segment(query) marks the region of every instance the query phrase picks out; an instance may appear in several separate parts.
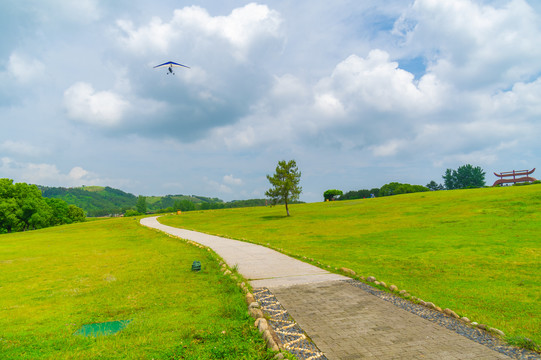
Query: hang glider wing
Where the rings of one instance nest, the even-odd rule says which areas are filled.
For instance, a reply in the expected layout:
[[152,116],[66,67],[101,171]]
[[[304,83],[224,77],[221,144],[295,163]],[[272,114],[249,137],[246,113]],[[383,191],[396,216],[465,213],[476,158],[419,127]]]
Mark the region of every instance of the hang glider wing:
[[182,67],[189,68],[191,67],[181,64],[170,61],[156,66],[154,66],[154,68],[165,67]]

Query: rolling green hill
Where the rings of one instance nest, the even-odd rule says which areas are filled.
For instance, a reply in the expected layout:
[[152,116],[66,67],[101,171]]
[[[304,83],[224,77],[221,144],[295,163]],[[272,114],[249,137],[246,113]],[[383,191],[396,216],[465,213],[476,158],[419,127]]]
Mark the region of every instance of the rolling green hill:
[[102,216],[112,214],[118,214],[122,213],[127,209],[135,207],[137,199],[135,195],[124,192],[120,190],[107,187],[92,186],[75,188],[49,187],[39,186],[44,197],[61,199],[65,201],[69,204],[75,205],[81,208],[86,212],[88,216]]
[[[86,211],[88,216],[104,216],[112,214],[122,214],[128,209],[135,209],[137,201],[137,196],[120,190],[109,187],[93,186],[88,186],[73,188],[49,187],[39,186],[44,197],[61,199],[70,204],[76,205]],[[209,198],[201,196],[175,195],[168,195],[164,196],[151,196],[145,197],[148,211],[155,212],[160,210],[174,207],[176,201],[188,201],[195,204],[208,203],[208,204],[223,203],[223,201],[217,198]]]
[[[75,205],[83,209],[89,217],[105,216],[113,214],[123,214],[127,209],[136,209],[137,196],[120,190],[109,187],[95,186],[86,186],[74,188],[52,187],[38,186],[42,192],[43,197],[62,199],[71,205]],[[221,208],[250,207],[255,206],[264,206],[266,203],[265,199],[235,200],[229,202],[225,202],[220,199],[194,195],[180,195],[150,196],[145,197],[148,212],[154,213],[163,210],[174,211],[179,204],[184,202],[188,202],[192,204],[188,210],[203,210]],[[184,211],[186,206],[181,207]]]
[[165,224],[262,244],[299,258],[312,258],[314,264],[321,263],[324,268],[348,268],[365,277],[373,276],[389,285],[394,284],[421,299],[432,302],[444,309],[450,308],[460,315],[502,330],[509,336],[509,340],[519,342],[527,338],[541,344],[541,199],[541,185],[427,192],[370,199],[294,205],[290,207],[292,217],[286,217],[283,206],[183,213],[179,216],[164,216],[159,220]]

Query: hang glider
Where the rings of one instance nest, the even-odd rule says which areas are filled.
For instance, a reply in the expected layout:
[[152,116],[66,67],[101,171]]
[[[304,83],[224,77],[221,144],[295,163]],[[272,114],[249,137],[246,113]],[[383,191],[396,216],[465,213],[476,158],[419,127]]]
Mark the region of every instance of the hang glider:
[[154,66],[154,68],[167,67],[168,69],[168,74],[170,73],[174,75],[173,68],[174,67],[182,67],[189,68],[191,67],[170,61],[159,65]]

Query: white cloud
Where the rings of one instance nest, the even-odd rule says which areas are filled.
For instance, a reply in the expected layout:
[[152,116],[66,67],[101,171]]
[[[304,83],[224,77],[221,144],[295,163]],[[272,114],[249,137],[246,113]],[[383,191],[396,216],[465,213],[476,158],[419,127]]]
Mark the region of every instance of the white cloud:
[[42,163],[38,164],[34,163],[24,163],[18,162],[5,156],[2,160],[2,164],[0,168],[1,172],[9,177],[16,179],[19,181],[27,182],[37,184],[42,184],[62,178],[63,178],[58,169],[55,165]]
[[233,124],[213,129],[211,143],[222,143],[231,148],[245,148],[267,146],[271,144],[298,143],[302,141],[313,144],[311,139],[316,138],[320,141],[336,142],[351,148],[359,146],[372,146],[377,156],[388,156],[395,153],[396,144],[389,148],[388,137],[404,135],[404,128],[410,132],[423,117],[433,114],[444,107],[443,99],[450,90],[443,84],[439,83],[433,75],[429,74],[416,81],[412,74],[398,67],[398,63],[390,61],[389,54],[381,50],[371,50],[366,58],[353,55],[338,63],[330,75],[314,82],[311,86],[292,75],[275,77],[273,85],[262,99],[251,108],[251,113]]
[[67,180],[71,180],[73,178],[69,175],[61,174],[56,165],[44,163],[26,163],[18,162],[8,158],[4,158],[2,164],[2,170],[11,173],[16,178],[26,182],[37,184],[48,184],[54,182],[63,183]]
[[70,178],[74,180],[80,180],[89,175],[89,172],[78,166],[71,169],[68,175],[69,177]]
[[176,9],[170,22],[164,22],[160,17],[153,17],[147,25],[136,28],[130,20],[118,20],[117,25],[120,30],[119,41],[130,50],[140,54],[145,54],[158,51],[163,54],[168,53],[177,41],[193,44],[195,48],[210,46],[217,47],[216,39],[221,39],[232,47],[234,56],[241,61],[245,58],[251,47],[268,38],[278,38],[282,36],[281,29],[282,20],[280,14],[264,5],[250,3],[242,7],[234,9],[228,16],[211,16],[206,9],[194,5],[180,9]]
[[208,32],[223,36],[232,44],[237,48],[239,57],[243,57],[250,47],[255,43],[267,37],[276,38],[281,36],[280,27],[282,21],[280,15],[277,11],[271,10],[265,5],[259,5],[254,3],[250,3],[241,8],[234,9],[228,17],[217,17],[211,20],[206,18]]
[[165,54],[169,49],[169,45],[177,36],[170,24],[164,24],[161,19],[157,17],[153,17],[148,25],[139,29],[135,29],[133,22],[126,20],[117,20],[117,25],[124,36],[119,40],[128,48],[137,53],[141,53],[145,54],[154,51],[158,51]]
[[197,85],[202,85],[206,84],[209,80],[209,75],[205,70],[198,66],[192,66],[189,71],[185,71],[177,72],[176,74],[188,84]]
[[90,124],[100,126],[109,127],[117,125],[122,121],[124,114],[129,107],[129,103],[121,96],[111,91],[104,91],[96,92],[90,83],[78,82],[73,85],[64,92],[64,104],[67,111],[67,115],[74,120],[81,121]]
[[516,81],[526,80],[541,70],[541,64],[538,60],[541,56],[541,49],[538,45],[541,32],[539,15],[523,0],[514,0],[506,2],[501,6],[485,5],[469,0],[416,0],[395,24],[394,33],[403,36],[405,49],[414,56],[424,55],[429,62],[428,71],[436,74],[440,80],[454,84],[461,88],[505,87]]
[[15,180],[15,182],[24,182],[34,184],[49,186],[58,186],[75,187],[85,185],[95,185],[120,186],[128,184],[128,181],[121,179],[101,178],[96,174],[78,166],[73,167],[68,173],[63,173],[55,164],[45,163],[20,162],[8,157],[4,157],[0,159],[0,172],[3,177],[7,177]]
[[233,190],[228,186],[222,183],[209,179],[205,176],[203,179],[209,191],[216,192],[217,192],[221,194],[232,194]]
[[39,60],[27,57],[16,52],[15,52],[10,55],[7,67],[9,74],[16,78],[18,82],[26,84],[35,79],[43,76],[45,65]]
[[0,149],[6,152],[19,155],[36,157],[36,156],[49,153],[49,151],[23,141],[17,141],[7,140],[0,144]]
[[282,76],[274,76],[274,82],[269,92],[270,97],[281,102],[282,103],[286,102],[290,102],[295,103],[304,102],[307,97],[310,96],[310,92],[306,85],[298,78],[291,74],[286,74]]
[[337,103],[342,103],[348,111],[363,111],[368,108],[384,112],[398,112],[407,111],[419,113],[427,112],[439,105],[440,87],[433,76],[425,76],[418,82],[414,81],[414,75],[398,67],[398,63],[391,61],[388,53],[378,49],[373,49],[365,59],[353,54],[337,65],[331,76],[321,80],[316,91],[322,93],[327,97],[331,96],[335,98]]
[[38,164],[32,163],[28,163],[24,165],[26,166],[22,172],[22,178],[28,181],[33,183],[40,184],[45,182],[47,183],[52,180],[56,180],[62,177],[56,165],[42,163]]
[[232,175],[225,175],[223,178],[224,183],[228,185],[237,186],[242,185],[243,183],[243,182],[240,178],[236,178]]
[[261,148],[273,143],[291,141],[297,136],[297,130],[301,129],[305,132],[313,131],[317,126],[310,123],[317,120],[309,115],[313,113],[313,90],[298,78],[290,74],[280,76],[274,76],[272,84],[267,93],[256,103],[252,105],[249,113],[236,121],[235,123],[213,128],[207,138],[200,142],[206,146],[225,146],[231,149],[238,149],[256,147]]
[[495,163],[498,158],[495,148],[487,148],[482,150],[474,151],[467,153],[456,153],[445,156],[440,160],[440,164],[444,165],[451,164],[475,164],[475,166],[479,166],[479,164],[488,165]]
[[334,117],[339,117],[344,115],[345,111],[344,107],[342,103],[336,96],[331,93],[325,93],[321,94],[317,94],[315,98],[315,107],[317,111],[327,116]]
[[379,157],[391,156],[396,155],[400,148],[400,147],[405,145],[405,142],[402,140],[392,140],[383,144],[371,147],[371,148],[373,152],[374,156]]
[[169,182],[162,184],[162,189],[166,190],[167,191],[172,191],[176,194],[179,190],[183,188],[183,183],[178,182],[176,181],[172,181],[174,182]]
[[519,115],[521,119],[525,115],[529,117],[535,116],[536,117],[541,116],[541,77],[529,83],[519,82],[514,84],[511,90],[499,92],[488,99],[488,109],[493,115],[514,117],[516,119]]

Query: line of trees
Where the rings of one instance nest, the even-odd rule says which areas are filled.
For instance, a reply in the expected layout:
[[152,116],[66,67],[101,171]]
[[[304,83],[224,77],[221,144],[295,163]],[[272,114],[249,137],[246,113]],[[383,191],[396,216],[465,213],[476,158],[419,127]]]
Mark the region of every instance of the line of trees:
[[325,200],[348,200],[365,198],[386,196],[418,192],[460,189],[473,188],[477,188],[485,186],[485,173],[481,167],[477,166],[475,167],[470,164],[466,164],[456,169],[447,169],[445,173],[442,177],[444,181],[444,185],[437,183],[433,180],[425,186],[405,184],[394,182],[385,185],[380,188],[366,189],[351,191],[342,194],[342,191],[334,189],[326,190],[323,195]]
[[421,185],[417,185],[405,184],[396,182],[392,182],[381,187],[379,192],[379,196],[388,196],[401,194],[421,192],[431,191],[426,187]]
[[44,198],[39,188],[35,185],[31,185],[24,183],[14,183],[12,179],[2,178],[0,181],[0,234],[38,229],[52,226],[84,221],[86,217],[84,211],[80,208],[74,205],[69,205],[63,200],[51,198]]
[[367,198],[373,197],[371,196],[378,197],[379,195],[379,188],[375,188],[371,189],[363,189],[355,191],[348,191],[337,200],[349,200]]
[[[228,202],[224,202],[218,199],[217,201],[208,202],[204,201],[198,203],[188,200],[178,200],[174,201],[173,205],[165,208],[154,210],[157,213],[169,213],[179,211],[185,212],[187,211],[204,210],[208,210],[230,208],[252,207],[263,206],[267,206],[267,199],[261,199],[235,200]],[[127,216],[131,216],[139,214],[136,210],[129,210],[124,214]]]

